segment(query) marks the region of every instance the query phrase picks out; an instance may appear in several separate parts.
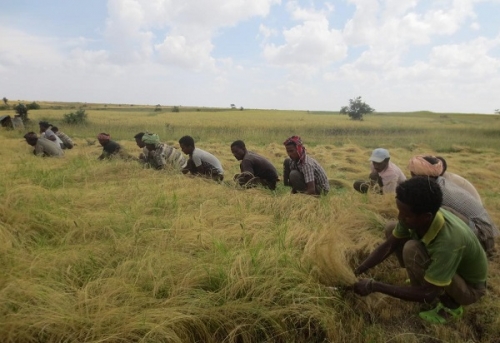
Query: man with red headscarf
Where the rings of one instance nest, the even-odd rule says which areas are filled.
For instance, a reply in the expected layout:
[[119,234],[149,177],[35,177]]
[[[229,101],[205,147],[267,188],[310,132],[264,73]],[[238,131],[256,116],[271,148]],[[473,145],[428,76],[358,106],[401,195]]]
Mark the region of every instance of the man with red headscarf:
[[292,193],[303,193],[313,195],[327,194],[330,189],[326,173],[319,163],[307,154],[300,137],[298,136],[292,136],[285,141],[284,143],[289,159],[285,160],[284,167],[284,173],[285,185],[290,185],[292,188]]
[[116,142],[111,140],[111,138],[110,134],[104,133],[100,133],[96,136],[99,142],[103,148],[102,154],[98,157],[99,160],[108,159],[115,155],[116,155],[120,152],[121,148],[121,146]]

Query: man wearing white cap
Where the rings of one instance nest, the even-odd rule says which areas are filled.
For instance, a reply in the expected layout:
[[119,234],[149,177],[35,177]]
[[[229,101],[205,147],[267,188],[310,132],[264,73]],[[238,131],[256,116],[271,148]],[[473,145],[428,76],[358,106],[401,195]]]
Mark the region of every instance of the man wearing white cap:
[[353,186],[356,191],[363,193],[367,193],[370,188],[374,188],[378,193],[382,194],[395,193],[396,187],[401,183],[405,181],[406,177],[403,173],[400,168],[390,161],[390,155],[387,149],[378,148],[374,149],[369,159],[371,162],[371,172],[369,181],[359,180],[354,182]]

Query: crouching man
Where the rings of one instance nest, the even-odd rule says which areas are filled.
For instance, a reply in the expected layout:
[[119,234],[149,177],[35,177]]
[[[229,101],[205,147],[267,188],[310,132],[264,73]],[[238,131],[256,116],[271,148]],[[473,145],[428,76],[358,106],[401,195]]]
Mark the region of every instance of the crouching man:
[[478,239],[465,223],[450,212],[440,208],[442,203],[442,191],[435,181],[426,177],[415,177],[400,184],[396,190],[396,202],[399,213],[397,224],[387,225],[386,232],[387,239],[370,254],[355,271],[356,276],[381,263],[393,252],[397,255],[402,266],[406,268],[411,286],[396,286],[368,279],[361,279],[353,285],[353,290],[358,294],[364,296],[374,292],[380,292],[404,300],[425,303],[432,303],[438,299],[437,305],[433,310],[420,312],[419,316],[426,321],[437,324],[444,324],[450,320],[462,317],[464,305],[469,305],[479,300],[486,293],[487,257]]

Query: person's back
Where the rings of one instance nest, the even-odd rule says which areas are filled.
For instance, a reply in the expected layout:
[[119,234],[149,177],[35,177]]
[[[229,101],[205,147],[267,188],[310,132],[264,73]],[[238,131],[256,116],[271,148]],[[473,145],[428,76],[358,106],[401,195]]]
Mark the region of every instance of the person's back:
[[478,192],[471,182],[459,175],[446,171],[442,176],[444,178],[452,182],[458,186],[462,188],[468,192],[478,201],[482,204],[482,200]]
[[183,154],[178,150],[173,147],[168,145],[164,143],[160,143],[155,150],[149,151],[147,158],[147,163],[150,163],[152,167],[159,169],[166,167],[168,165],[170,165],[176,169],[181,170],[186,167],[187,161]]
[[255,176],[266,180],[270,182],[276,183],[278,179],[278,174],[276,169],[269,160],[260,155],[248,150],[240,164],[240,172],[250,172]]
[[207,169],[215,169],[219,175],[223,175],[224,171],[220,162],[214,155],[204,150],[197,148],[196,147],[191,155],[191,157],[196,166],[203,165]]
[[55,134],[60,140],[64,144],[64,148],[71,149],[74,147],[74,144],[71,138],[63,132],[59,131],[60,130],[56,127],[52,127],[52,130]]
[[61,149],[59,144],[44,137],[40,137],[37,141],[35,146],[34,153],[35,155],[39,156],[60,157],[64,155],[64,151]]
[[447,180],[443,177],[438,177],[437,182],[441,187],[443,194],[443,205],[452,209],[469,219],[471,229],[475,232],[488,255],[492,254],[494,250],[494,237],[498,234],[498,230],[483,205],[468,192],[451,181]]

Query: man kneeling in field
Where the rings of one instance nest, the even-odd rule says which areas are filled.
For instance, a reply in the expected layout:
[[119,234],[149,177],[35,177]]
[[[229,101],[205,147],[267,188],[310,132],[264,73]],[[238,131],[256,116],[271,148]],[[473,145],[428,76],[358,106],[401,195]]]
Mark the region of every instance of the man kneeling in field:
[[274,190],[276,188],[276,184],[278,180],[278,175],[275,167],[264,157],[247,150],[244,141],[238,140],[231,143],[231,151],[234,157],[239,161],[241,161],[240,168],[241,173],[235,175],[234,179],[240,186],[248,188],[258,185]]
[[165,143],[161,143],[158,135],[153,133],[145,133],[142,137],[142,141],[149,152],[146,159],[146,163],[150,165],[152,168],[159,169],[164,169],[169,166],[179,171],[186,167],[187,163],[186,158],[182,154],[182,153],[173,147],[169,146]]
[[358,294],[364,296],[374,292],[380,292],[404,300],[426,303],[430,303],[439,298],[439,302],[433,310],[420,312],[419,316],[426,321],[438,324],[463,317],[463,305],[469,305],[479,300],[486,293],[487,265],[487,257],[478,239],[463,221],[450,212],[440,208],[442,203],[443,195],[439,186],[434,180],[424,177],[415,177],[400,184],[396,190],[396,203],[399,211],[397,224],[388,224],[386,228],[386,241],[376,248],[354,272],[357,276],[380,263],[395,252],[408,274],[412,286],[397,286],[375,281],[371,279],[361,279],[353,285],[353,290]]
[[189,156],[186,167],[182,169],[183,174],[188,174],[202,176],[218,181],[222,181],[224,177],[224,171],[220,162],[215,156],[208,152],[195,147],[194,139],[190,136],[184,136],[179,139],[180,146],[183,153]]

